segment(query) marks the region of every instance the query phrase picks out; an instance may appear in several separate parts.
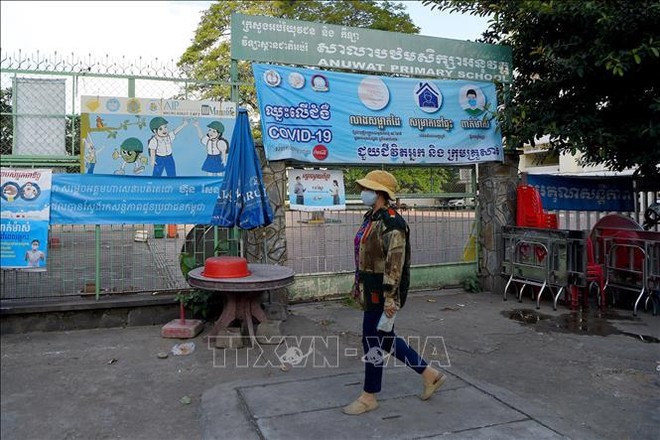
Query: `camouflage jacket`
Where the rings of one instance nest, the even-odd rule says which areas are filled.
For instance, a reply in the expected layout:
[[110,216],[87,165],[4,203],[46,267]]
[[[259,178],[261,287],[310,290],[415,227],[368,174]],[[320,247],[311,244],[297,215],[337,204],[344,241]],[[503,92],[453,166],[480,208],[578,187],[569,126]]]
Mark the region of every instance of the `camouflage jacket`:
[[360,302],[365,310],[382,310],[386,302],[394,301],[397,306],[401,306],[398,289],[405,259],[406,237],[406,222],[393,208],[386,207],[374,212],[370,210],[365,214],[361,237],[356,245],[359,249],[357,278],[359,287]]

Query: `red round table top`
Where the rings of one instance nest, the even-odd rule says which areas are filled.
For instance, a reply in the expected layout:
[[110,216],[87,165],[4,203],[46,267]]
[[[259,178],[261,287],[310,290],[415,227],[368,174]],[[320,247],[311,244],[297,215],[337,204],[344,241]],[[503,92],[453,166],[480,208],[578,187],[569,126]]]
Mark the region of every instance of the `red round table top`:
[[643,230],[642,226],[634,220],[626,216],[619,214],[610,214],[603,217],[596,222],[593,227],[592,231],[598,228],[600,229],[607,228],[630,229],[633,230]]
[[295,272],[291,269],[284,266],[252,263],[247,265],[250,275],[241,277],[231,278],[226,278],[208,277],[203,275],[204,267],[193,269],[188,273],[188,283],[193,287],[205,290],[221,291],[226,292],[244,292],[265,291],[285,287],[291,285],[294,281]]
[[[633,244],[638,237],[638,231],[644,231],[640,224],[629,217],[619,214],[610,214],[603,217],[595,223],[592,229],[590,236],[595,245],[600,240],[612,240],[613,245]],[[628,267],[631,255],[628,248],[621,246],[616,249],[616,260],[621,267]],[[610,248],[601,243],[595,256],[597,264],[604,264],[607,258],[607,254]],[[642,262],[642,256],[640,252],[634,251],[634,268],[641,268]]]

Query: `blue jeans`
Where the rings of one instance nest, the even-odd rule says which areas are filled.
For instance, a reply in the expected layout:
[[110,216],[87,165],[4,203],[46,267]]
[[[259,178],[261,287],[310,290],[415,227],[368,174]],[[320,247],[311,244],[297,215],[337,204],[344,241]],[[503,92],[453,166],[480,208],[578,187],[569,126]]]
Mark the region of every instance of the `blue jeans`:
[[364,391],[368,393],[377,393],[381,391],[381,386],[383,370],[382,353],[392,353],[399,360],[421,375],[428,365],[423,358],[402,339],[395,334],[394,331],[388,333],[377,330],[377,324],[382,314],[382,310],[379,311],[365,311],[363,317],[363,329],[362,340],[365,356],[365,370]]
[[176,169],[174,160],[172,155],[165,156],[155,156],[155,163],[153,171],[153,176],[161,176],[164,170],[168,177],[176,177]]

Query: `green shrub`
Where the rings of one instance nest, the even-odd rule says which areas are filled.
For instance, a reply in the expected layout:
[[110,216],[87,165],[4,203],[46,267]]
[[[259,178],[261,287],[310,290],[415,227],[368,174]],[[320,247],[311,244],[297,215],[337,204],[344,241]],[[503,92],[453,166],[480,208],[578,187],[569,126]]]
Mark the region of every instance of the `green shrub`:
[[475,293],[481,292],[481,287],[479,278],[475,275],[467,276],[461,283],[461,285],[466,292]]
[[206,320],[211,309],[211,304],[213,296],[213,292],[200,290],[193,290],[195,291],[185,293],[181,292],[176,295],[176,299],[181,302],[183,302],[184,307],[192,313],[193,317],[198,317]]

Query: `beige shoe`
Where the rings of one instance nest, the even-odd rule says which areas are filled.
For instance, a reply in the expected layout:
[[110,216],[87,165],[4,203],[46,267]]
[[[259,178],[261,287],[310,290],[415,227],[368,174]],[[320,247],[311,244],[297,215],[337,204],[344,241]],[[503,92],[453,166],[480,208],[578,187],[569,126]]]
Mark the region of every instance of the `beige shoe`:
[[376,409],[380,406],[377,401],[370,403],[365,402],[359,399],[357,399],[342,409],[343,413],[349,415],[359,415]]
[[444,384],[446,380],[446,376],[442,373],[438,373],[438,375],[434,381],[430,384],[424,384],[424,388],[422,394],[419,396],[421,400],[428,400],[433,394],[435,392]]

